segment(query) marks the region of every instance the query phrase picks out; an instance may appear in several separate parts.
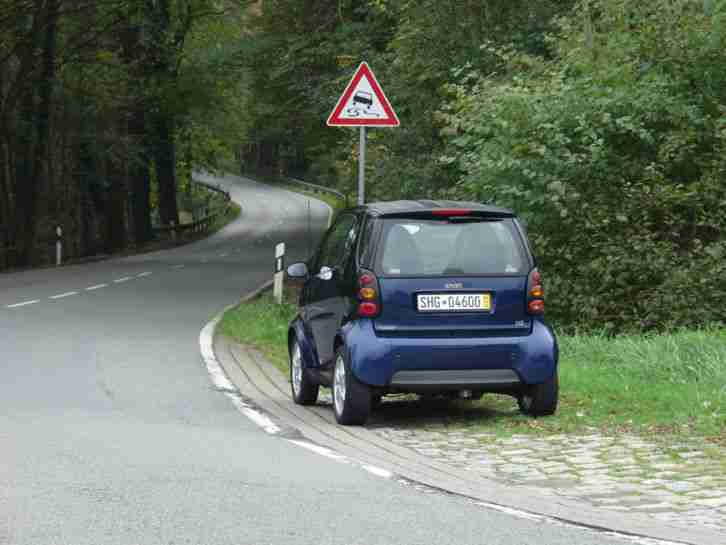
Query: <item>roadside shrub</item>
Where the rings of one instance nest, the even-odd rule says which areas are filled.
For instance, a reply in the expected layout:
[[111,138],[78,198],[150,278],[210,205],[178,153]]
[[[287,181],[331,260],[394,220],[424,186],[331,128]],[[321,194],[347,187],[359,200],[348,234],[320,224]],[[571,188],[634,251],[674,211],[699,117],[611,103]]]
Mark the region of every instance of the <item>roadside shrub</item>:
[[[447,111],[450,132],[457,133],[445,162],[455,163],[465,174],[453,191],[454,196],[511,206],[525,217],[548,287],[548,310],[561,326],[580,325],[615,332],[661,329],[726,322],[726,291],[722,287],[726,264],[726,244],[723,235],[726,224],[726,134],[724,130],[726,54],[726,33],[715,14],[694,10],[692,2],[658,0],[663,10],[632,6],[626,1],[590,2],[589,13],[583,6],[574,18],[561,20],[562,36],[557,42],[558,60],[548,62],[500,48],[489,51],[500,55],[508,73],[491,76],[472,74],[473,85],[451,87],[457,96]],[[593,16],[593,32],[586,34],[572,22]],[[656,46],[658,36],[666,45]]]

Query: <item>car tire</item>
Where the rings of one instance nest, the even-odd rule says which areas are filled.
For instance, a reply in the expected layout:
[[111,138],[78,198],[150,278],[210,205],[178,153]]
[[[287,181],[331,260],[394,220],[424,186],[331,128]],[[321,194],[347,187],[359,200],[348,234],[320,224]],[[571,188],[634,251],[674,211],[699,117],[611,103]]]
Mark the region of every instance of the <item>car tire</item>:
[[302,352],[300,348],[299,343],[296,338],[291,344],[289,352],[290,362],[290,378],[292,398],[295,403],[301,405],[312,405],[317,402],[319,391],[319,385],[311,380],[303,365]]
[[540,384],[527,386],[517,397],[519,408],[522,413],[532,416],[544,416],[553,415],[556,411],[558,403],[559,389],[559,383],[558,374],[556,373],[552,378]]
[[356,379],[353,373],[345,347],[341,346],[337,351],[333,373],[333,408],[336,420],[340,425],[364,425],[371,413],[372,399],[370,388]]
[[379,394],[372,394],[371,399],[371,409],[374,411],[380,408],[380,407],[382,403],[382,398],[383,396]]

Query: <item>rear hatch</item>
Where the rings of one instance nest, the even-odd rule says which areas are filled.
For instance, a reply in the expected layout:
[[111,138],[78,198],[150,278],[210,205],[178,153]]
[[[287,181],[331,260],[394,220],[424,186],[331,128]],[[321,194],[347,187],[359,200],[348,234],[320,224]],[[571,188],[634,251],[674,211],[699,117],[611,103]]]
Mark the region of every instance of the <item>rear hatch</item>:
[[401,217],[383,218],[382,232],[375,258],[375,271],[379,280],[382,309],[374,324],[378,334],[384,336],[427,337],[482,337],[528,335],[532,325],[531,318],[526,311],[527,276],[532,267],[532,262],[513,218],[484,216],[419,217]]

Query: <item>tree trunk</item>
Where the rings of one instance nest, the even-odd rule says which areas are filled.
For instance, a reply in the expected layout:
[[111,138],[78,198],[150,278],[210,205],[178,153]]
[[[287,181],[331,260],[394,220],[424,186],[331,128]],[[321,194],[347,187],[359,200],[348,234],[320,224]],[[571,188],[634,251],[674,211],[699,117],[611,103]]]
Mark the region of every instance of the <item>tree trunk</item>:
[[[48,168],[49,163],[47,150],[50,130],[50,113],[53,90],[56,75],[55,64],[59,11],[59,0],[48,0],[45,4],[45,32],[42,47],[42,69],[39,80],[34,84],[38,89],[38,106],[35,110],[33,85],[27,89],[23,98],[25,119],[34,121],[31,131],[26,128],[23,132],[29,135],[34,132],[35,139],[31,135],[27,141],[18,174],[18,207],[23,223],[18,242],[20,246],[18,257],[19,265],[28,265],[32,263],[35,242],[37,202],[42,179],[44,162]],[[43,2],[38,0],[36,4],[39,16],[42,11]]]
[[156,120],[156,128],[155,135],[157,139],[154,146],[154,155],[156,171],[159,188],[159,209],[160,217],[162,225],[179,224],[179,216],[177,202],[177,194],[175,154],[175,146],[173,130],[168,119],[162,116]]
[[126,245],[126,229],[125,227],[127,194],[124,173],[119,165],[112,164],[110,168],[111,173],[109,177],[111,182],[110,194],[107,209],[107,251],[112,252],[124,249]]
[[[131,161],[129,175],[132,192],[132,209],[133,217],[134,239],[137,244],[143,244],[150,241],[153,237],[151,218],[150,193],[150,170],[147,147],[145,141],[141,143],[142,149],[138,156]],[[139,134],[137,130],[143,131],[143,112],[135,111],[132,115],[132,134]],[[141,115],[141,121],[134,119]],[[140,140],[144,140],[142,135]]]

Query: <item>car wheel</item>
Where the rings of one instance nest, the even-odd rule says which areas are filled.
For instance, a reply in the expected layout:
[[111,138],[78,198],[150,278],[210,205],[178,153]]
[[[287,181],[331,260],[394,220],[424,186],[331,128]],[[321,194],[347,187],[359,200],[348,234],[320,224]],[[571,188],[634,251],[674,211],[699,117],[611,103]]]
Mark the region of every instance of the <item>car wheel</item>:
[[545,416],[555,414],[558,403],[559,382],[557,372],[553,377],[547,381],[541,384],[528,386],[518,395],[518,404],[521,412],[528,415],[535,416]]
[[333,375],[333,405],[336,421],[343,425],[364,425],[370,415],[372,396],[369,388],[357,380],[353,374],[351,368],[345,348],[341,346],[336,353],[335,365]]
[[290,355],[290,374],[291,390],[293,399],[296,404],[305,405],[311,405],[316,403],[319,392],[319,385],[313,382],[305,371],[303,364],[302,353],[298,341],[296,340],[291,344]]

